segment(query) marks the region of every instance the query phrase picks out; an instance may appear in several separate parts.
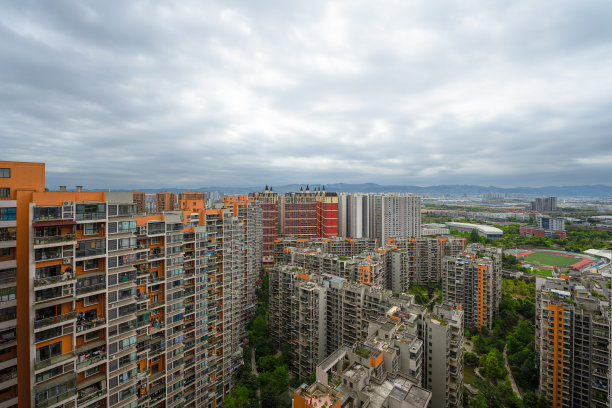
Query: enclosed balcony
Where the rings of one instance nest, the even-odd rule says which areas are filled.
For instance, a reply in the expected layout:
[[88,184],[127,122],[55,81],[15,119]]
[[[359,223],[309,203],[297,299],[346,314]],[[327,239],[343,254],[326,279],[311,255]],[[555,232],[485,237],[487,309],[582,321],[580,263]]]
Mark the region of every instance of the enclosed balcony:
[[76,221],[102,220],[106,219],[106,204],[102,203],[98,204],[76,204],[76,215],[75,217]]
[[62,220],[62,206],[50,206],[48,207],[35,207],[33,210],[33,221],[41,221]]
[[106,254],[106,239],[93,239],[91,240],[82,240],[78,241],[76,249],[76,258],[83,258],[96,256],[100,256]]

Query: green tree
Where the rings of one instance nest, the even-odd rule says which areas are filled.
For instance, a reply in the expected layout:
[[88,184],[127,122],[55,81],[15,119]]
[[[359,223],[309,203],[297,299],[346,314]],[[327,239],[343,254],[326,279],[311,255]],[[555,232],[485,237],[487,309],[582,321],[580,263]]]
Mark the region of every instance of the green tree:
[[248,407],[250,398],[249,397],[249,391],[246,386],[238,385],[226,396],[225,402],[224,406],[230,408],[237,408]]
[[470,403],[469,407],[472,408],[488,408],[487,402],[483,393],[479,391],[470,401]]
[[480,237],[476,229],[472,229],[472,230],[469,235],[469,241],[472,243],[476,243],[480,242]]

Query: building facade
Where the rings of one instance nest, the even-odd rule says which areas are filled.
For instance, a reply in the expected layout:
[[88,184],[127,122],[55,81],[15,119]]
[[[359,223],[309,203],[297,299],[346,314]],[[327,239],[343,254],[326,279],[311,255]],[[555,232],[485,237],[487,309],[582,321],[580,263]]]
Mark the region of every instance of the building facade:
[[3,323],[4,374],[0,388],[5,390],[4,406],[61,407],[219,407],[233,385],[232,377],[242,362],[242,346],[246,338],[245,323],[255,303],[254,288],[259,273],[253,273],[258,266],[256,245],[261,234],[256,205],[236,214],[223,207],[192,212],[172,211],[157,214],[139,215],[131,192],[121,193],[69,191],[44,192],[44,164],[1,162],[0,188],[11,188],[11,198],[0,201],[0,249],[9,259],[0,258],[0,271],[7,294],[0,305],[6,318]]
[[588,289],[583,285],[590,285],[591,281],[584,281],[566,276],[554,278],[536,278],[536,353],[539,359],[541,392],[548,398],[553,408],[586,407],[604,408],[610,406],[610,350],[609,346],[611,317],[609,307],[609,300],[592,294],[597,288]]
[[493,320],[498,314],[501,299],[502,277],[502,248],[490,247],[484,247],[480,245],[470,245],[466,251],[460,255],[453,257],[449,256],[444,258],[442,270],[442,287],[443,299],[453,304],[460,305],[464,313],[464,323],[466,327],[474,328],[480,331],[483,327],[489,330],[492,328]]

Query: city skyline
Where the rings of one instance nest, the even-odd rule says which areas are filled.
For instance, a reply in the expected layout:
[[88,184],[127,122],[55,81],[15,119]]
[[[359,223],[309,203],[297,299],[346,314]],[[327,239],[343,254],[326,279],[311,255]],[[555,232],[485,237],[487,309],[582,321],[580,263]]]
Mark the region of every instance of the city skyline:
[[268,4],[197,2],[153,6],[143,3],[13,2],[1,4],[0,78],[3,160],[47,162],[48,184],[116,189],[129,187],[286,184],[298,180],[315,180],[326,185],[334,182],[425,185],[464,184],[519,186],[610,184],[612,157],[610,108],[612,80],[611,26],[607,22],[612,4],[605,2],[518,2],[497,5],[486,2],[435,4],[424,2],[407,4],[379,3],[374,10],[353,2]]

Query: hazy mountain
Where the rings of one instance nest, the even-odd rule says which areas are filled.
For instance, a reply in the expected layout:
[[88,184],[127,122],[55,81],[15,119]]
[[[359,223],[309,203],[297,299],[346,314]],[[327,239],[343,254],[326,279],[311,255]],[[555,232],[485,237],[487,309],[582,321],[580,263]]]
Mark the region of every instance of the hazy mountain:
[[[492,186],[462,185],[413,186],[409,185],[381,185],[374,183],[351,184],[338,183],[325,185],[326,192],[371,192],[375,193],[390,192],[410,192],[422,195],[440,196],[444,195],[449,196],[478,195],[490,192],[495,192],[509,194],[524,194],[528,196],[588,197],[612,197],[612,186],[602,185],[562,186],[528,187],[520,187],[504,188]],[[266,186],[233,187],[214,186],[210,187],[188,188],[190,190],[210,192],[218,191],[227,195],[244,194],[263,191]],[[300,190],[300,186],[306,190],[306,184],[291,184],[271,187],[280,194]],[[182,188],[162,188],[158,189],[142,189],[147,193],[153,193],[161,191],[181,192],[188,189]],[[311,191],[316,187],[321,188],[321,184],[309,184]]]

